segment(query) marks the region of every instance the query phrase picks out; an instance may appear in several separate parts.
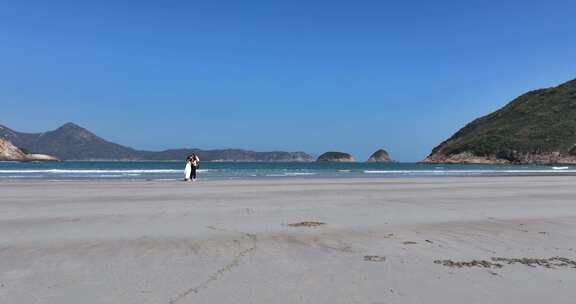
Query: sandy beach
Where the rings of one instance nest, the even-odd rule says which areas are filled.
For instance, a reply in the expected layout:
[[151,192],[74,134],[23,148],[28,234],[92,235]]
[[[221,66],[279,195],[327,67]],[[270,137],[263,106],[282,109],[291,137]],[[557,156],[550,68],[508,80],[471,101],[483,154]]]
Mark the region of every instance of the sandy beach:
[[332,179],[199,182],[195,185],[176,182],[60,182],[40,181],[0,182],[0,304],[65,303],[332,303],[535,303],[574,304],[576,291],[576,177],[488,177],[401,179]]

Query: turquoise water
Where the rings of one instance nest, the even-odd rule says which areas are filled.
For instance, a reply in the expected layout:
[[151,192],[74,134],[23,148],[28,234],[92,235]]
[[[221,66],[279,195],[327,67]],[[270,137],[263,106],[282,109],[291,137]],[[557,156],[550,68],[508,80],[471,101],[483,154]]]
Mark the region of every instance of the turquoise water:
[[[432,165],[411,163],[379,164],[353,163],[349,164],[331,163],[205,163],[201,165],[198,178],[208,180],[251,179],[327,178],[383,178],[416,177],[468,176],[535,175],[576,175],[576,166],[511,166],[489,165]],[[51,163],[26,163],[0,162],[0,180],[21,180],[32,179],[55,180],[183,180],[184,162],[73,162]]]

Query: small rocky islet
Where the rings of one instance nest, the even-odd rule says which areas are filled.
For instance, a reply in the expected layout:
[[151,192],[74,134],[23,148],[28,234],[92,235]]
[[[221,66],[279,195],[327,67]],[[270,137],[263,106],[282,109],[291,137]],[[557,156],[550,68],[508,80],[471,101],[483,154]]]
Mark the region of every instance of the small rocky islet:
[[330,151],[332,152],[327,152],[319,156],[317,160],[319,162],[328,162],[347,163],[351,163],[355,162],[351,154],[340,152]]
[[367,161],[367,163],[391,163],[395,162],[390,156],[388,152],[384,149],[380,149],[372,154]]
[[[351,154],[343,152],[331,151],[332,152],[327,152],[323,154],[318,157],[317,162],[326,162],[347,163],[351,163],[356,162]],[[390,156],[387,151],[383,149],[379,149],[370,156],[366,163],[391,163],[395,162]]]

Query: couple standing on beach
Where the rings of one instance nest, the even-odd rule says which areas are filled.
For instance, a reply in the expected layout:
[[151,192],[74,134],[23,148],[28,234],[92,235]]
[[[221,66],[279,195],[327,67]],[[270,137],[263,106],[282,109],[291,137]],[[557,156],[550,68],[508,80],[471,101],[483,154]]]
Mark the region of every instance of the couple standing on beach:
[[196,172],[199,166],[200,161],[199,157],[195,154],[191,154],[193,155],[189,155],[186,159],[185,176],[185,181],[195,181],[197,177]]

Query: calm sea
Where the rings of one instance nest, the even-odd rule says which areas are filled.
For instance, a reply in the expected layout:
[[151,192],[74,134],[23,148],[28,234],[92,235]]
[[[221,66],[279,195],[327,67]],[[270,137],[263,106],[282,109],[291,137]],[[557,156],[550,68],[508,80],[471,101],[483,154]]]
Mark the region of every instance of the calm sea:
[[[543,175],[576,175],[576,166],[507,166],[485,165],[432,165],[411,163],[379,164],[353,163],[349,164],[331,163],[209,163],[203,162],[199,172],[199,178],[207,180],[254,179],[325,178],[384,178],[417,177],[470,176]],[[72,162],[50,163],[28,163],[0,162],[0,180],[27,180],[31,179],[52,180],[183,180],[184,162]]]

